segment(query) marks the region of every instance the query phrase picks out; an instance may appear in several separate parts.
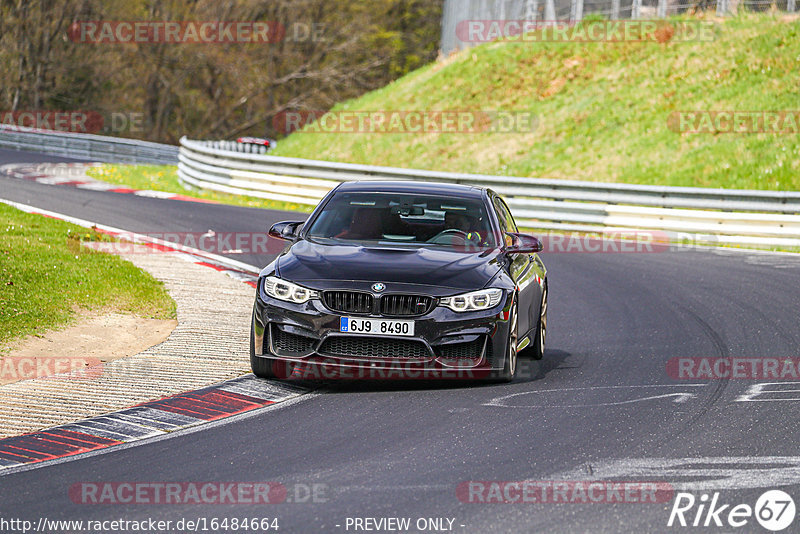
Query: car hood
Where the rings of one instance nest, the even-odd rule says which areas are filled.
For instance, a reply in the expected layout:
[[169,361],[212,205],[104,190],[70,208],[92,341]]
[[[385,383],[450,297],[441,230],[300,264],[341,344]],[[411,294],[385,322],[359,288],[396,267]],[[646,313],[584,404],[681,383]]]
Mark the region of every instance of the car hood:
[[279,258],[277,268],[279,276],[287,280],[299,283],[309,283],[314,288],[314,282],[329,282],[348,281],[371,283],[375,282],[433,286],[448,288],[470,290],[483,288],[500,270],[499,249],[494,249],[478,253],[451,251],[441,248],[421,248],[397,246],[369,246],[344,244],[326,245],[302,240],[295,243]]

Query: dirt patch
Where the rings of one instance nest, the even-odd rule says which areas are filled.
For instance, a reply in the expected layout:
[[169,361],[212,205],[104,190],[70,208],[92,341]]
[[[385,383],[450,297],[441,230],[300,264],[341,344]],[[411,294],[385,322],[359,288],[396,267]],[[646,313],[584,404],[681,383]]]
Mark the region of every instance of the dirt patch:
[[552,80],[547,88],[544,92],[540,94],[540,100],[544,100],[553,96],[559,92],[563,88],[566,83],[566,79],[562,77],[559,77]]
[[79,312],[75,324],[62,330],[50,332],[40,337],[34,336],[10,343],[7,352],[0,357],[0,385],[67,372],[71,370],[94,367],[103,363],[137,354],[166,340],[177,325],[177,320],[148,319],[130,315],[115,313]]

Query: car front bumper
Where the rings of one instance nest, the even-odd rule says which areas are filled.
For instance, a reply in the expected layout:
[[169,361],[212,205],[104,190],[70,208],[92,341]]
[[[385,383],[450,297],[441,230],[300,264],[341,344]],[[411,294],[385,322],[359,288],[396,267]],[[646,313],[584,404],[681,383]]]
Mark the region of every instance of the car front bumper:
[[[490,310],[459,313],[440,306],[422,316],[400,318],[415,321],[414,336],[374,336],[340,332],[341,317],[359,315],[337,313],[326,308],[321,300],[314,299],[302,304],[289,303],[272,298],[259,291],[256,298],[253,317],[254,356],[291,362],[297,365],[345,368],[358,372],[344,376],[354,377],[369,376],[376,371],[397,371],[410,377],[433,377],[451,375],[477,378],[502,369],[508,352],[510,293],[506,291],[500,304]],[[364,316],[376,319],[386,318],[376,315]]]

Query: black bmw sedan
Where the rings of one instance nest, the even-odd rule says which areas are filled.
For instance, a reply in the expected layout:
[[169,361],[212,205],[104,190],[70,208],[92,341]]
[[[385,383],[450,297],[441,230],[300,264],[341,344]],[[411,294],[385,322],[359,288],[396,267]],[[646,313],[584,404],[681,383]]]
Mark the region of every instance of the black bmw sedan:
[[298,369],[325,369],[314,377],[442,378],[446,377],[485,378],[509,381],[515,377],[518,356],[523,350],[536,360],[543,356],[547,324],[547,279],[545,267],[537,254],[543,247],[537,238],[519,233],[504,199],[489,189],[461,185],[412,182],[352,182],[341,184],[328,193],[305,222],[279,222],[270,229],[270,236],[290,241],[286,249],[260,273],[252,321],[250,357],[253,373],[262,378],[285,378],[298,375]]

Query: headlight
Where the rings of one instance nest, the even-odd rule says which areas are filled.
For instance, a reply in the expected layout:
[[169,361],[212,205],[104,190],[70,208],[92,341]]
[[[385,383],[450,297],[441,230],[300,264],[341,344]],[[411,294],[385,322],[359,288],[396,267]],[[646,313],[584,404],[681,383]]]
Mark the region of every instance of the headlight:
[[504,292],[500,289],[488,289],[449,297],[440,299],[440,305],[445,306],[456,312],[478,311],[488,309],[497,305],[501,299]]
[[270,276],[265,279],[264,284],[264,290],[267,295],[279,300],[301,304],[307,302],[308,300],[318,298],[318,292],[275,277]]

